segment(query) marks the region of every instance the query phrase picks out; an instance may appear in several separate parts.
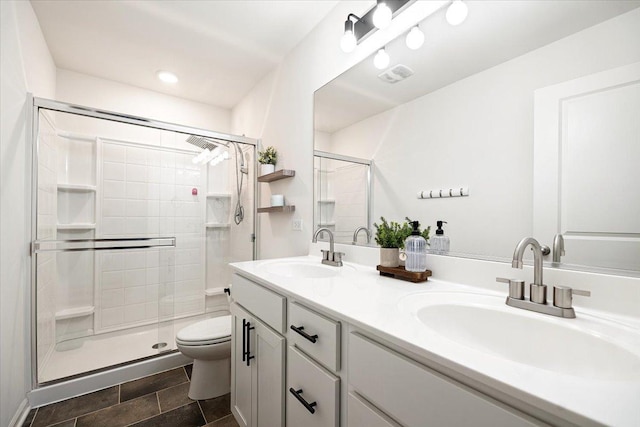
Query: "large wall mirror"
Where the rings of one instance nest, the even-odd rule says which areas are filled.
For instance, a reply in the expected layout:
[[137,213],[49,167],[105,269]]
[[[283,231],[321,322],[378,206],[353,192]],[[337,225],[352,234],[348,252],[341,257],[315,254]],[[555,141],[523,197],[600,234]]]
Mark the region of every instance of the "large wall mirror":
[[[403,35],[384,46],[392,61],[383,69],[376,69],[371,56],[315,92],[315,150],[375,161],[372,173],[371,220],[368,227],[382,216],[399,222],[408,216],[434,228],[437,220],[447,221],[444,233],[451,238],[451,255],[498,260],[509,260],[518,240],[530,235],[551,248],[555,234],[563,234],[565,254],[555,266],[576,269],[595,269],[627,275],[640,275],[640,86],[640,2],[636,1],[478,1],[468,2],[468,20],[456,27],[447,24],[443,8],[418,24],[425,35],[424,46],[410,51]],[[456,194],[461,187],[469,193],[456,197],[428,197],[435,194]],[[553,262],[550,254],[544,261]]]

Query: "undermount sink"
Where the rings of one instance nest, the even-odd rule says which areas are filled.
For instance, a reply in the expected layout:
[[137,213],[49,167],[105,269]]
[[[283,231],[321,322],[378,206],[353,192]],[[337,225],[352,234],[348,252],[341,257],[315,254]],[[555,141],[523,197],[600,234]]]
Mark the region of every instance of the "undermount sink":
[[265,264],[264,268],[269,273],[285,277],[307,279],[318,279],[335,277],[347,271],[352,271],[353,267],[346,265],[339,267],[328,266],[320,263],[320,261],[278,261]]
[[640,379],[640,336],[624,326],[593,318],[567,319],[555,318],[506,306],[502,297],[469,293],[422,293],[408,296],[399,302],[400,308],[408,310],[429,331],[458,344],[514,362],[562,374],[607,381],[627,381]]

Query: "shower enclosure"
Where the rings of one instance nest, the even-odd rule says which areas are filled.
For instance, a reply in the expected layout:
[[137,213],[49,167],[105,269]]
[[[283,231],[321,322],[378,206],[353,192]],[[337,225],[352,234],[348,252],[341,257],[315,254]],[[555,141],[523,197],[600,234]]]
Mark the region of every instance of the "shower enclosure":
[[36,386],[58,381],[176,350],[175,333],[182,327],[202,318],[228,314],[228,302],[224,290],[230,283],[229,262],[255,259],[255,140],[36,98],[34,102],[33,127],[32,359]]

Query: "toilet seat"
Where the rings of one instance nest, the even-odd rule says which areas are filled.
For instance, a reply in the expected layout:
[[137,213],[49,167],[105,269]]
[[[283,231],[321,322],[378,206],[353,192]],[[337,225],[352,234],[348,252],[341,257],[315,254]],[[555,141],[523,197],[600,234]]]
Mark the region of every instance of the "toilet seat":
[[176,343],[181,345],[192,346],[199,346],[217,344],[227,342],[231,340],[231,315],[217,317],[201,321],[181,329],[176,336]]

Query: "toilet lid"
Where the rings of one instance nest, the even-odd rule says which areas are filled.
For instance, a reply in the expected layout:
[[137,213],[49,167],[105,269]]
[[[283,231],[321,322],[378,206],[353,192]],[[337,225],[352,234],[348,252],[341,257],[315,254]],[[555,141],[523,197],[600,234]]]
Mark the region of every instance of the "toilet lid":
[[217,317],[197,322],[182,329],[176,334],[176,341],[195,343],[222,341],[228,340],[231,334],[231,318],[230,314],[225,316]]

